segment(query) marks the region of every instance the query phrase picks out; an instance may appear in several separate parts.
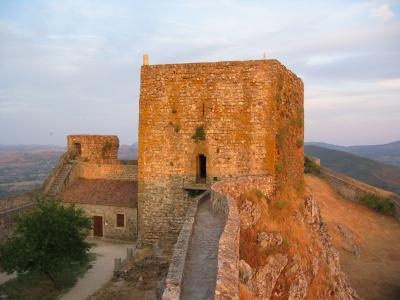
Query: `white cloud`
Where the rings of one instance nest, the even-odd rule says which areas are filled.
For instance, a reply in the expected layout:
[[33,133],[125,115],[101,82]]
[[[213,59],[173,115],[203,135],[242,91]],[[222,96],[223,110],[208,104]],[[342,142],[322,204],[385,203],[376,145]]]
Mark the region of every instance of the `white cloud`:
[[378,82],[378,84],[384,87],[389,88],[400,89],[400,78],[393,78],[395,79],[383,80]]
[[382,19],[386,21],[392,19],[394,16],[394,14],[388,4],[385,4],[371,10],[372,15],[375,17]]
[[334,53],[336,54],[319,55],[311,56],[306,60],[307,65],[312,66],[325,65],[338,62],[343,60],[358,55],[354,53]]

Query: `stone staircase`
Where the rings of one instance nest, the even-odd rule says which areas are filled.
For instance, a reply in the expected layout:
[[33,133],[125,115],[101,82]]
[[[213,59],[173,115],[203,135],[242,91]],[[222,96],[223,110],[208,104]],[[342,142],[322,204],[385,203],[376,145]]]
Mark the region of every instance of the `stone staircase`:
[[60,171],[56,177],[54,179],[50,185],[47,194],[51,196],[55,196],[60,192],[62,191],[66,181],[72,169],[72,165],[71,163],[67,163],[62,166],[62,167]]
[[65,153],[60,159],[58,163],[52,171],[46,180],[43,185],[43,189],[44,193],[51,196],[55,196],[59,193],[63,191],[65,187],[68,182],[69,176],[73,168],[74,164],[69,158],[68,153]]

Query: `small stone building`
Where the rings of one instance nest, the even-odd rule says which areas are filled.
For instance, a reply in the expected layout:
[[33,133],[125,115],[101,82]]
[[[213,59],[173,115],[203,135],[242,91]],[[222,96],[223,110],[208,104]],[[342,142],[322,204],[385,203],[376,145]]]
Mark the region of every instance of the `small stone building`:
[[137,161],[118,160],[119,141],[117,136],[87,135],[72,135],[67,137],[68,143],[68,149],[66,154],[61,158],[59,163],[46,181],[44,190],[49,194],[57,195],[66,205],[73,204],[82,209],[93,221],[93,229],[91,234],[96,237],[131,241],[137,238]]
[[137,235],[137,182],[115,180],[93,179],[89,180],[85,179],[79,179],[75,181],[60,195],[65,203],[73,203],[78,207],[84,210],[93,220],[93,225],[92,236],[99,237],[122,240],[133,240]]
[[141,69],[138,160],[138,195],[139,235],[144,243],[151,243],[162,237],[175,235],[179,232],[187,208],[190,202],[189,191],[209,188],[211,184],[225,178],[265,174],[271,175],[278,185],[301,187],[303,167],[303,81],[276,60],[234,61],[230,62],[148,65],[147,59]]

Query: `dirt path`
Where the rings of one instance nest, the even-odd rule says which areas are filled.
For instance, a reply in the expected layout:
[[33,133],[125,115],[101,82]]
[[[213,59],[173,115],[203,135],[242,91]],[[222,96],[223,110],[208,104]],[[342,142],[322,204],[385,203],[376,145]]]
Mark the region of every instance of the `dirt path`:
[[[339,195],[324,181],[319,178],[307,175],[306,183],[313,191],[314,196],[320,205],[322,215],[325,221],[336,248],[340,251],[340,259],[342,268],[349,278],[352,285],[363,299],[400,299],[400,223],[393,218],[376,213],[365,207],[344,199]],[[357,251],[353,250],[359,247],[359,255],[357,258]]]
[[0,273],[0,284],[2,284],[8,281],[9,280],[16,278],[16,274],[14,273],[9,275],[5,273]]
[[210,198],[204,202],[200,203],[192,238],[189,248],[188,257],[185,268],[185,273],[183,283],[182,300],[188,299],[192,300],[199,299],[213,299],[216,279],[218,244],[220,235],[223,229],[224,223],[223,217],[212,212],[210,204]]
[[91,252],[97,254],[97,258],[93,266],[83,277],[78,280],[77,284],[62,297],[61,300],[82,300],[87,298],[111,279],[113,275],[114,261],[115,258],[126,258],[126,248],[133,247],[133,244],[101,241],[94,241],[97,245],[92,248]]

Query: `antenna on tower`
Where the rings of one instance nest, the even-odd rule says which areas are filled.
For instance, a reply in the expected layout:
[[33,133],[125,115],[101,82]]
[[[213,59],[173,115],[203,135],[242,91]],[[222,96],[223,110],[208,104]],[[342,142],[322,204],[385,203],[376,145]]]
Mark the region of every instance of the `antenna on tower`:
[[266,59],[266,52],[264,52],[263,55],[263,59]]

